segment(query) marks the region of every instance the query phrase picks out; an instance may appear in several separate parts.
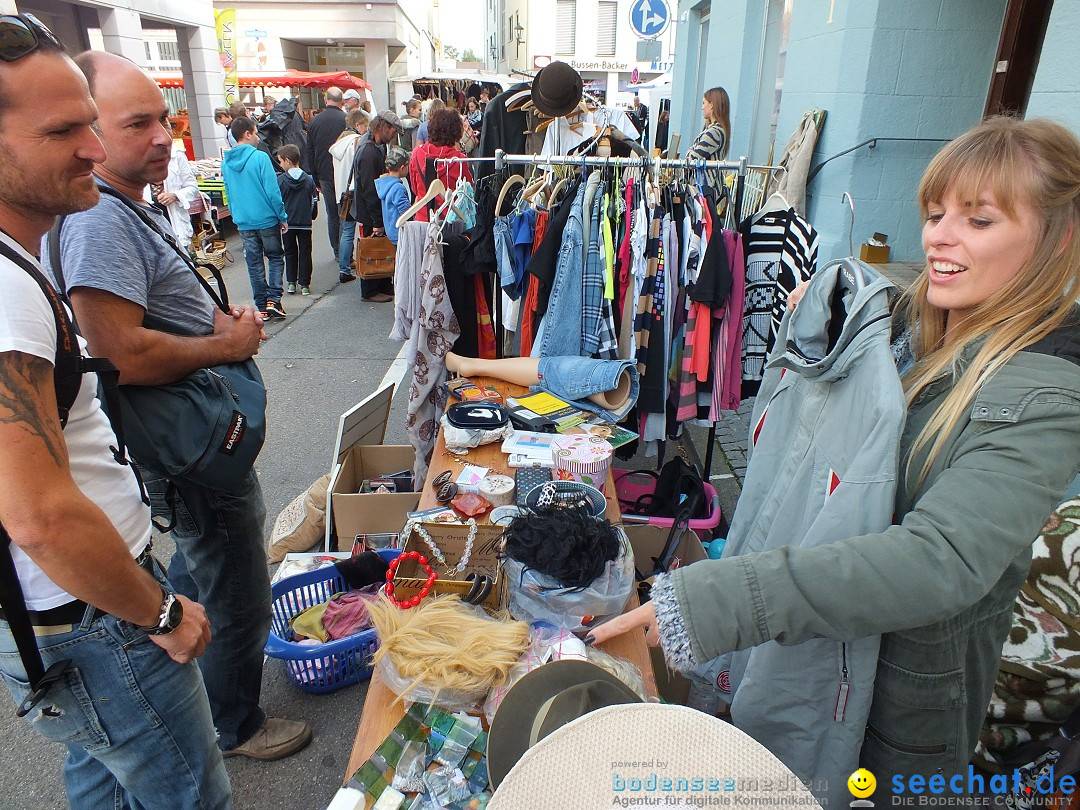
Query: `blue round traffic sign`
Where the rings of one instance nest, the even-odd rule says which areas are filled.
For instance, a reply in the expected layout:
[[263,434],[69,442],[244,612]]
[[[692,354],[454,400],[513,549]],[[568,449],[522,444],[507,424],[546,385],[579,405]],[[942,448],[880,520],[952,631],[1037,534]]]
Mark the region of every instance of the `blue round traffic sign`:
[[634,0],[630,8],[630,24],[633,31],[639,38],[648,39],[653,39],[660,36],[670,24],[671,16],[667,0]]

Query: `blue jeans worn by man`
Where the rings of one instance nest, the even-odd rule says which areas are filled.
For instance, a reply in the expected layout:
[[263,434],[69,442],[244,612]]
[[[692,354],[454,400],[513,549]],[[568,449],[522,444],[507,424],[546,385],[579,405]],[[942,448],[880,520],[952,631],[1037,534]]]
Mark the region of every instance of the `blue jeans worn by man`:
[[353,258],[355,241],[356,227],[357,223],[351,219],[347,219],[340,222],[341,228],[340,239],[338,245],[338,253],[339,273],[342,275],[352,275],[351,263]]
[[254,470],[250,472],[242,490],[235,496],[177,479],[173,493],[168,493],[169,481],[147,469],[143,474],[155,517],[168,521],[175,515],[176,523],[171,533],[177,546],[168,568],[169,578],[177,592],[204,604],[213,629],[213,640],[199,661],[219,734],[219,746],[226,752],[250,738],[267,719],[259,704],[263,665],[263,650],[271,625],[270,586],[265,550],[262,544],[265,510],[261,488]]
[[[252,292],[257,309],[265,312],[268,300],[280,303],[283,291],[284,253],[280,229],[277,226],[253,231],[241,231],[245,260],[247,265]],[[266,267],[263,262],[265,255]]]
[[[144,807],[149,808],[228,808],[232,807],[230,781],[214,739],[213,724],[198,664],[177,664],[144,633],[129,623],[107,614],[94,619],[92,607],[80,624],[37,629],[37,641],[46,669],[57,660],[68,659],[73,663],[62,680],[53,685],[34,716],[33,727],[43,738],[66,745],[67,755],[63,769],[68,802],[72,808]],[[30,692],[26,674],[7,622],[0,620],[0,674],[17,703]],[[159,581],[166,582],[155,567]],[[147,749],[156,752],[148,758]]]

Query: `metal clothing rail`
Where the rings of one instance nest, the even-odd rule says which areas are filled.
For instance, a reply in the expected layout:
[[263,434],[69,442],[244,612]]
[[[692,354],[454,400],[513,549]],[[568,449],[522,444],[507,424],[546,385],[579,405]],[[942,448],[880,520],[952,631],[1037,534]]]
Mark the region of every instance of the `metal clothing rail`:
[[[662,168],[678,168],[690,170],[737,171],[733,206],[736,228],[741,217],[745,191],[746,177],[750,171],[773,173],[783,169],[779,166],[750,164],[745,155],[734,161],[701,160],[690,158],[677,159],[654,157],[611,157],[554,155],[550,156],[512,154],[497,148],[495,157],[463,158],[437,158],[434,163],[474,163],[495,161],[496,171],[502,171],[508,163],[535,166],[561,166],[641,168],[651,167],[654,181]],[[716,423],[712,422],[709,429],[703,476],[707,482],[710,476],[716,436]],[[664,454],[662,449],[658,460],[658,468],[663,462]]]

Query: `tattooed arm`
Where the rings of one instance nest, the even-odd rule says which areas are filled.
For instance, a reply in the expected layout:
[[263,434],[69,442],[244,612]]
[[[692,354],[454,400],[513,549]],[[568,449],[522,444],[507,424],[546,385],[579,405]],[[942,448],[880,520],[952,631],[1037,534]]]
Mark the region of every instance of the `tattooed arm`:
[[0,519],[16,545],[32,559],[56,585],[76,597],[114,615],[140,625],[156,624],[162,592],[156,582],[135,564],[123,540],[104,513],[82,493],[70,475],[67,450],[57,413],[52,363],[21,351],[0,352]]

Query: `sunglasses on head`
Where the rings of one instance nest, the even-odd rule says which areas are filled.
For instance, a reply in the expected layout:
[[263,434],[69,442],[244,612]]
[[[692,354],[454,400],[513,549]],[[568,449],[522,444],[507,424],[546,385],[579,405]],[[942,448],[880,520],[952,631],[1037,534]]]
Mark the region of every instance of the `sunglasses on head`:
[[14,62],[37,50],[43,42],[48,42],[63,50],[63,45],[50,30],[31,14],[0,15],[0,60],[7,62]]

